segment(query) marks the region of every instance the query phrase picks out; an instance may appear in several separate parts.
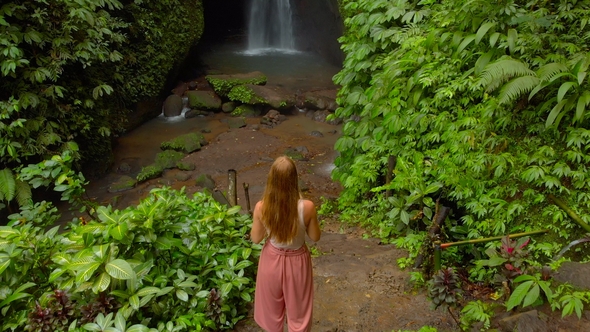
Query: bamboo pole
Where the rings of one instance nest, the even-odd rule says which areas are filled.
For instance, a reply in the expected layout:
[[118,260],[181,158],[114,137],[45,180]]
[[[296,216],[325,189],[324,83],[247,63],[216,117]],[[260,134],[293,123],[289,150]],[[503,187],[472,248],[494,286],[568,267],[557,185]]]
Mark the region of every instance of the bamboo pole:
[[236,177],[236,170],[232,169],[228,170],[228,193],[230,206],[234,206],[237,205],[237,198]]
[[582,227],[585,231],[590,233],[590,225],[589,225],[581,219],[581,218],[577,213],[567,206],[567,204],[563,201],[551,194],[550,193],[547,197],[568,214],[576,223]]
[[243,183],[244,193],[245,191],[246,206],[248,213],[251,214],[250,198],[249,195],[249,184],[247,183]]
[[[496,240],[501,240],[504,236],[498,236],[494,237],[468,240],[449,243],[444,243],[440,245],[442,250],[449,247],[468,244],[472,244],[490,242]],[[548,230],[540,230],[534,231],[519,233],[511,234],[508,235],[509,238],[516,238],[526,236],[534,235],[543,234],[548,232]]]

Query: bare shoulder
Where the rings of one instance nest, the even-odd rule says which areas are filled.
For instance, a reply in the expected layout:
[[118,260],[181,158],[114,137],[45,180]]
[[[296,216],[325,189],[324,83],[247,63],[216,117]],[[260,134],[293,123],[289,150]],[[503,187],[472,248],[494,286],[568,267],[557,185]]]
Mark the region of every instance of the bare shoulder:
[[314,209],[315,211],[315,204],[310,200],[306,199],[302,199],[303,204],[304,206],[304,210],[306,211],[310,211],[308,210]]

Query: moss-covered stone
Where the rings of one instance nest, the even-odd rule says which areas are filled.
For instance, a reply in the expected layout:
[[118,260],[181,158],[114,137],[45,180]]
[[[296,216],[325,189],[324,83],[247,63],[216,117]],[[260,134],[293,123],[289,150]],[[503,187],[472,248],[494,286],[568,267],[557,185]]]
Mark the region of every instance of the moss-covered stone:
[[239,106],[230,114],[233,116],[242,116],[244,117],[259,116],[261,112],[256,108],[251,105],[244,104]]
[[155,161],[155,165],[163,169],[175,168],[178,162],[185,157],[185,154],[181,152],[173,150],[166,150],[161,152],[156,155]]
[[161,143],[160,148],[163,150],[173,150],[183,152],[187,154],[195,151],[200,150],[201,146],[206,145],[207,142],[203,135],[198,133],[191,133],[179,136],[171,140]]
[[267,102],[264,99],[256,95],[254,91],[251,86],[245,85],[240,85],[232,88],[228,95],[229,100],[238,101],[245,104],[263,104]]
[[215,182],[211,176],[207,174],[201,174],[196,178],[195,182],[196,186],[202,187],[207,189],[214,190],[216,186]]
[[195,170],[196,167],[194,163],[193,163],[181,161],[177,163],[176,167],[181,170],[186,171],[191,171]]
[[108,191],[110,193],[114,193],[129,190],[135,187],[137,181],[131,177],[126,175],[120,177],[117,181],[113,183],[109,186]]
[[188,98],[188,103],[189,107],[196,109],[217,110],[221,108],[222,104],[222,100],[218,95],[211,91],[204,91],[193,90],[185,92]]
[[159,177],[162,173],[163,172],[163,168],[158,165],[154,164],[143,167],[142,168],[140,172],[137,176],[136,178],[138,182],[142,182]]
[[227,97],[231,90],[236,86],[247,84],[260,85],[264,85],[267,81],[267,77],[262,73],[257,71],[252,73],[229,75],[210,75],[206,76],[207,81],[210,83],[214,90],[219,96],[223,97]]

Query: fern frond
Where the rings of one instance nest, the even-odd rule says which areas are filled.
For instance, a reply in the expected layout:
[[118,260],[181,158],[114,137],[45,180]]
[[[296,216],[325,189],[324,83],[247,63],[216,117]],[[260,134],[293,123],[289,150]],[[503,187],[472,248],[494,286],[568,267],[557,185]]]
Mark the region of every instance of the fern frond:
[[540,81],[536,76],[524,76],[513,79],[509,82],[503,86],[500,92],[499,99],[499,104],[506,104],[512,102],[518,98],[522,95],[529,92],[539,85]]
[[6,201],[10,202],[15,196],[16,184],[16,180],[14,175],[9,168],[5,168],[0,171],[0,192],[4,199]]
[[550,80],[553,77],[558,74],[568,71],[568,67],[565,65],[561,63],[550,63],[543,66],[537,70],[537,75],[541,82],[545,82]]
[[32,193],[30,185],[26,182],[17,179],[16,182],[16,200],[21,207],[24,206],[32,204]]
[[[511,58],[504,58],[487,65],[481,74],[477,84],[478,86],[487,88],[485,90],[492,90],[502,84],[497,84],[498,82],[503,83],[514,77],[525,76],[534,76],[535,72],[528,68],[528,67],[524,62]],[[491,87],[491,83],[495,83],[493,89]]]

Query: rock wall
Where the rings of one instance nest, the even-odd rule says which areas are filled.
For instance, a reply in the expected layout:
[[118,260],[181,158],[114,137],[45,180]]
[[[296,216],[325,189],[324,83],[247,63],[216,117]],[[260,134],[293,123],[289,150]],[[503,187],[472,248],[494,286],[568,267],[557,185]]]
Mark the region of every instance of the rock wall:
[[338,66],[343,63],[344,56],[337,39],[343,35],[344,28],[342,15],[340,13],[338,0],[292,0],[291,4],[292,8],[298,48],[304,51],[316,52],[330,62]]

